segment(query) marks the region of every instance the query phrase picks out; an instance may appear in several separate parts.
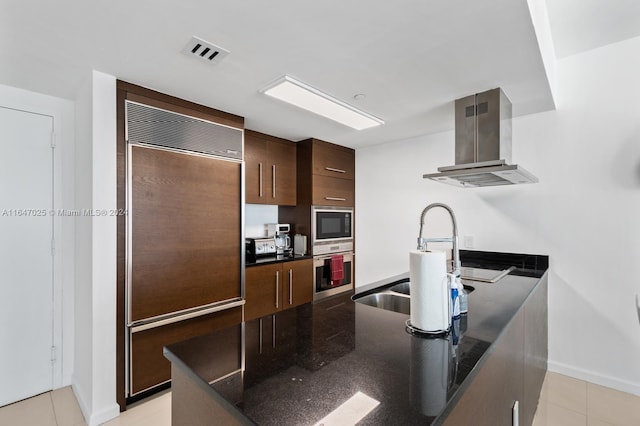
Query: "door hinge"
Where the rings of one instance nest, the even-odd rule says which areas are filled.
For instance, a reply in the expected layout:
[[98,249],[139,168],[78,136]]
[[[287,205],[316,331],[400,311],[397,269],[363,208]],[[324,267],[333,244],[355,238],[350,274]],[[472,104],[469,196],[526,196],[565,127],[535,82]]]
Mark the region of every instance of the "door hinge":
[[55,362],[57,359],[57,348],[54,346],[52,346],[51,349],[51,362]]
[[51,135],[51,148],[54,149],[56,148],[56,137],[55,132],[52,132]]
[[51,256],[54,257],[55,257],[55,248],[56,250],[55,243],[55,239],[52,238],[51,243]]

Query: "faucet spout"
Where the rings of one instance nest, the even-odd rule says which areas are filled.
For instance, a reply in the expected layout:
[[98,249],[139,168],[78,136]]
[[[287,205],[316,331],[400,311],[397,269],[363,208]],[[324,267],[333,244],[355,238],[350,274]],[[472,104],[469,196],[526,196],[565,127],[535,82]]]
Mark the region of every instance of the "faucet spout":
[[[424,252],[427,248],[427,242],[452,242],[453,248],[453,274],[456,278],[460,277],[461,271],[461,266],[458,243],[458,233],[457,222],[453,210],[448,205],[441,203],[432,203],[423,209],[420,218],[420,225],[419,234],[417,240],[418,244],[417,249]],[[426,213],[431,209],[437,207],[444,208],[449,213],[452,223],[452,238],[441,238],[425,239],[422,237]]]

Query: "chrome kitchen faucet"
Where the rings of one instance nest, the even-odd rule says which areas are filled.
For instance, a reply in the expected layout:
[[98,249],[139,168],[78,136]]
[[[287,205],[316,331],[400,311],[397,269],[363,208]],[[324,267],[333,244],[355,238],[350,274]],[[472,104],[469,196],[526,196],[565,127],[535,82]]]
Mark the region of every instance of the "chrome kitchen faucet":
[[[424,208],[421,214],[419,235],[417,239],[418,244],[417,249],[420,251],[426,251],[428,242],[451,242],[453,246],[453,274],[458,280],[461,274],[461,265],[458,244],[458,236],[457,223],[454,212],[448,205],[441,203],[433,203]],[[430,238],[426,239],[422,237],[425,216],[428,211],[436,207],[440,207],[445,209],[451,217],[453,229],[451,238]]]

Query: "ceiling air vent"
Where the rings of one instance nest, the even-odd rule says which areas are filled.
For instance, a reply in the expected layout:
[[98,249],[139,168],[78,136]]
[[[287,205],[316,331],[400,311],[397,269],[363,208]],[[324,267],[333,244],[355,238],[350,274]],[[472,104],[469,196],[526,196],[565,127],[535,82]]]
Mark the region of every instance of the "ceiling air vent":
[[214,64],[219,62],[224,57],[229,54],[229,51],[197,37],[193,36],[187,45],[182,50],[182,52],[190,56],[198,58],[208,63]]

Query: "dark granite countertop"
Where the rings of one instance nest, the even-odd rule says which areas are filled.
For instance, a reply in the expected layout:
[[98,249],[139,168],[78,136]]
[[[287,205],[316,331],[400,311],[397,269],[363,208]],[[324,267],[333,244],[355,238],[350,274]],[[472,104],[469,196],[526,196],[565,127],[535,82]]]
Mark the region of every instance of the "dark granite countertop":
[[[381,403],[358,423],[364,425],[411,424],[438,424],[443,420],[482,366],[497,339],[543,276],[548,266],[548,256],[534,256],[533,264],[519,262],[516,256],[509,265],[517,268],[496,283],[463,282],[475,288],[468,298],[469,312],[454,324],[453,332],[445,338],[425,338],[409,334],[404,327],[409,316],[354,302],[348,293],[313,304],[308,304],[164,348],[165,356],[173,362],[190,368],[205,382],[214,384],[208,387],[213,399],[223,397],[235,417],[262,425],[287,425],[314,424],[355,394],[361,392]],[[463,266],[479,266],[489,269],[502,269],[509,259],[504,253],[492,258],[485,252],[461,253]],[[401,274],[358,289],[355,299],[382,287],[390,286],[409,274]],[[477,260],[485,255],[494,260]]]
[[255,259],[247,259],[244,266],[248,267],[276,263],[293,261],[307,259],[312,259],[312,255],[297,255],[291,254],[289,255],[278,255],[259,257]]

